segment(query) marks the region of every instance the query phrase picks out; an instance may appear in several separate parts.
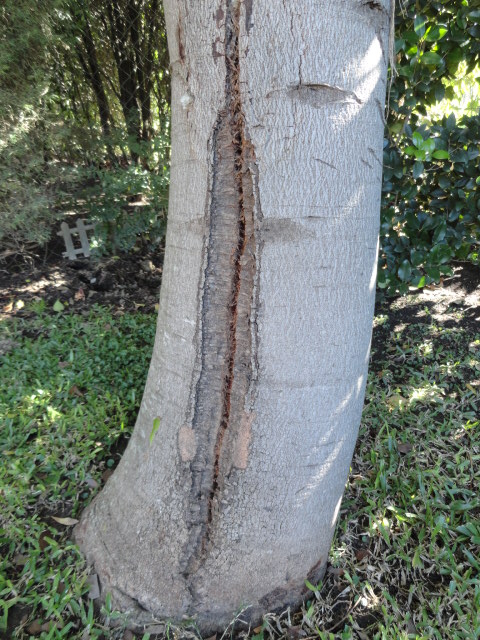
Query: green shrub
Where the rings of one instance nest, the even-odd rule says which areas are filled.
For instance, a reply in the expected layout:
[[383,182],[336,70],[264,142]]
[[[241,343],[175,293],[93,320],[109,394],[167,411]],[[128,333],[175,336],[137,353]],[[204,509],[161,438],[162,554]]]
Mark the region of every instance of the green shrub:
[[26,105],[21,116],[15,123],[4,118],[0,125],[0,243],[3,249],[9,252],[21,252],[33,247],[45,244],[49,239],[57,222],[62,216],[61,208],[65,208],[66,191],[70,191],[77,180],[77,173],[71,165],[52,158],[49,147],[52,125],[41,111]]
[[384,175],[378,286],[390,293],[407,291],[409,285],[422,286],[439,280],[442,275],[451,273],[451,259],[458,259],[479,263],[480,221],[480,196],[478,189],[480,170],[480,118],[464,117],[457,123],[453,114],[430,126],[422,125],[413,130],[407,126],[397,146],[387,142],[384,151]]
[[146,154],[143,148],[143,156],[147,157],[156,170],[138,165],[132,164],[125,166],[119,164],[100,168],[94,167],[86,170],[86,177],[93,185],[87,188],[84,193],[86,198],[90,221],[97,223],[94,242],[100,252],[130,251],[139,236],[148,236],[151,242],[156,242],[163,237],[165,231],[169,176],[168,157],[169,147],[166,137],[159,136],[151,143],[144,143],[151,147]]

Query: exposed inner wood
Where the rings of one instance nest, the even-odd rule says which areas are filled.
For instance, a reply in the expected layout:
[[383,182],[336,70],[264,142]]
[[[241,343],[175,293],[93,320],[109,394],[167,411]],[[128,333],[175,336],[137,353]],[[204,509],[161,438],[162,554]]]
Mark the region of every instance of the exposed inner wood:
[[239,86],[239,5],[234,9],[230,0],[225,11],[225,51],[226,63],[225,106],[219,115],[212,138],[212,189],[210,203],[206,267],[201,308],[201,370],[196,387],[192,427],[196,438],[196,451],[190,466],[192,480],[189,511],[190,537],[185,549],[184,573],[186,577],[198,570],[207,555],[226,477],[234,467],[246,468],[252,417],[245,410],[245,400],[251,381],[252,340],[250,323],[252,314],[255,273],[254,197],[252,165],[254,158],[253,148],[246,138]]

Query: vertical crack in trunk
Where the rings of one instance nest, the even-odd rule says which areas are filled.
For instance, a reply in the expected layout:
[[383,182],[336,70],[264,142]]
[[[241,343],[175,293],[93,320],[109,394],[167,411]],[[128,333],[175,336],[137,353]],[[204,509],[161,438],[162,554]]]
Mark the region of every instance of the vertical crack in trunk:
[[225,19],[225,56],[226,60],[225,107],[219,114],[212,138],[213,160],[207,255],[201,309],[200,356],[200,372],[195,389],[192,428],[195,435],[196,453],[190,464],[191,484],[189,511],[189,538],[185,546],[182,570],[186,578],[197,571],[205,559],[210,547],[215,518],[226,478],[233,467],[246,468],[252,416],[244,409],[252,378],[252,351],[251,320],[254,303],[255,259],[254,213],[255,203],[253,172],[255,160],[253,147],[246,137],[239,85],[239,29],[240,3],[227,0]]

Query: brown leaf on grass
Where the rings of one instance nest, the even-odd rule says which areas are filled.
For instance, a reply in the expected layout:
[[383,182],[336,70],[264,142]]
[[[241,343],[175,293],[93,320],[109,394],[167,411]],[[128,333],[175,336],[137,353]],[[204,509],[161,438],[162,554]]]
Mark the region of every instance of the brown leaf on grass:
[[74,385],[71,386],[68,393],[73,396],[81,397],[84,395],[82,391],[78,388],[78,386],[74,384]]
[[306,631],[300,626],[291,626],[287,628],[286,634],[289,640],[298,640],[302,638],[305,638],[307,635]]
[[52,519],[61,524],[65,526],[72,526],[80,522],[76,519],[68,517],[58,517],[52,516]]
[[413,449],[413,445],[409,443],[397,443],[397,448],[400,453],[404,454],[408,453]]
[[35,619],[27,628],[27,632],[32,635],[39,635],[43,630],[41,622],[39,619]]
[[418,630],[417,630],[415,625],[411,619],[409,619],[406,624],[407,629],[407,633],[410,635],[415,635],[415,637],[418,633]]
[[360,548],[355,551],[355,555],[357,562],[360,562],[366,558],[370,553],[368,549],[364,548]]
[[85,293],[83,289],[84,288],[80,288],[75,292],[74,296],[74,300],[77,301],[81,301],[85,299]]
[[48,632],[54,627],[58,629],[63,628],[63,622],[61,621],[53,622],[55,621],[49,621],[42,623],[41,619],[35,619],[27,628],[27,632],[31,635],[39,635],[43,632]]
[[43,530],[45,531],[42,531],[39,537],[39,546],[42,551],[46,548],[49,544],[46,538],[48,536],[49,532],[48,530]]
[[113,470],[111,469],[106,469],[102,474],[102,476],[101,476],[104,483],[106,483],[113,473]]

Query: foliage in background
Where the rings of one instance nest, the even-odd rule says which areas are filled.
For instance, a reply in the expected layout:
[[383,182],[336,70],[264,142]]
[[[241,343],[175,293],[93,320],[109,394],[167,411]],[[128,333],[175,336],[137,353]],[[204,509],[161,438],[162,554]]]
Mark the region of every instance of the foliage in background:
[[391,143],[384,150],[385,163],[383,188],[386,199],[382,213],[381,237],[382,241],[381,268],[378,277],[378,287],[405,292],[409,284],[420,287],[439,280],[442,274],[451,274],[451,259],[469,260],[479,264],[480,225],[478,185],[480,181],[480,118],[463,118],[458,124],[453,114],[430,126],[420,124],[412,134],[408,129],[402,136],[402,150]]
[[[0,12],[0,241],[12,251],[45,241],[78,195],[86,200],[88,215],[98,223],[96,244],[104,251],[129,250],[141,233],[156,239],[164,228],[168,182],[169,140],[169,70],[164,18],[159,0],[45,0],[40,13],[32,0],[6,0]],[[396,75],[388,92],[389,106],[384,158],[379,286],[390,295],[433,282],[449,272],[452,259],[479,261],[479,197],[475,174],[478,170],[480,82],[480,3],[476,0],[398,0],[396,19]],[[464,115],[452,120],[451,112],[461,110]]]
[[[396,19],[396,75],[389,93],[389,114],[384,152],[384,172],[381,231],[381,250],[379,260],[379,286],[389,293],[407,292],[409,285],[422,286],[439,280],[442,274],[449,274],[451,259],[469,260],[479,264],[480,212],[480,198],[477,181],[479,164],[480,120],[478,109],[475,116],[456,119],[452,115],[433,120],[435,113],[450,112],[452,107],[440,105],[455,98],[455,86],[465,75],[473,74],[476,82],[480,82],[479,62],[480,58],[480,3],[469,0],[450,1],[409,0],[398,3]],[[472,98],[470,108],[478,104]],[[470,85],[475,80],[469,75]]]
[[133,248],[139,235],[149,240],[149,244],[154,245],[162,240],[166,230],[166,213],[168,201],[169,168],[167,162],[169,147],[168,137],[157,136],[150,146],[149,157],[157,156],[156,169],[147,169],[135,164],[123,167],[98,168],[93,166],[84,171],[88,183],[93,185],[84,189],[83,193],[85,197],[90,220],[96,224],[95,233],[94,248],[99,252],[129,251]]
[[[157,232],[164,215],[168,178],[169,145],[165,143],[169,125],[169,75],[165,27],[161,3],[157,0],[45,0],[39,12],[37,3],[30,0],[5,0],[0,11],[0,241],[6,253],[29,250],[32,246],[44,244],[52,234],[58,220],[71,209],[79,188],[87,182],[86,177],[97,176],[96,188],[87,192],[89,208],[101,222],[99,242],[110,250],[133,245],[136,238],[126,240],[128,228],[133,234],[148,230]],[[148,214],[141,221],[125,220],[121,203],[116,214],[112,215],[112,193],[138,187],[139,167],[150,174],[144,181],[147,185]],[[113,235],[124,239],[109,246],[102,234],[104,225],[112,229],[117,221],[120,228]],[[107,182],[112,192],[102,194],[98,187]],[[97,193],[101,196],[95,209],[94,198]],[[153,216],[153,206],[159,207]]]
[[56,209],[57,194],[71,178],[64,166],[54,159],[53,146],[59,144],[61,137],[55,119],[51,117],[49,87],[50,79],[48,71],[49,43],[54,41],[51,18],[56,5],[56,0],[44,0],[44,11],[39,11],[30,0],[5,0],[0,9],[0,243],[4,251],[20,251],[45,242],[51,233],[51,227],[60,214]]

